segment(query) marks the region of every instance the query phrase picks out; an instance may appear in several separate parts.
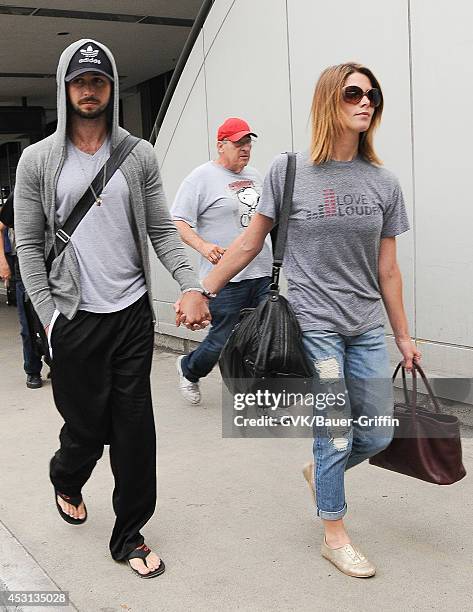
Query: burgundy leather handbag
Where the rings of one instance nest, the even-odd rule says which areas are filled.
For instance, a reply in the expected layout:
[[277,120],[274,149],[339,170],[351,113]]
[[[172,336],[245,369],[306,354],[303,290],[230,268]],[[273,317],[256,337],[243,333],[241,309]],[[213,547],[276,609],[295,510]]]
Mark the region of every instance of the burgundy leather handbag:
[[[400,362],[394,373],[393,380],[402,366],[402,372],[405,403],[396,403],[394,407],[394,417],[400,423],[396,426],[393,440],[387,448],[370,458],[370,464],[439,485],[453,484],[467,475],[463,464],[459,421],[457,417],[441,413],[439,404],[421,367],[415,363],[412,370],[413,384],[411,402],[409,400],[405,369]],[[417,406],[417,371],[421,376],[436,412]]]

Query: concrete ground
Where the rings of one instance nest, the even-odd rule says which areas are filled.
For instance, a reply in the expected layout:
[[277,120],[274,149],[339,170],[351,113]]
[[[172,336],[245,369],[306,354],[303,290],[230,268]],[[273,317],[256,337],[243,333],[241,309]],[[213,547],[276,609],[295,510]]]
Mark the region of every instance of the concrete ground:
[[[473,528],[473,481],[470,475],[451,487],[438,487],[364,464],[347,473],[348,525],[353,539],[378,566],[377,576],[365,581],[343,575],[319,555],[321,525],[313,516],[311,499],[300,468],[312,456],[310,439],[223,439],[221,435],[221,382],[216,371],[202,383],[204,402],[199,406],[186,405],[176,389],[175,354],[159,352],[155,354],[152,379],[159,444],[159,497],[157,513],[143,530],[147,543],[162,554],[168,568],[164,575],[150,581],[140,580],[125,565],[112,562],[108,552],[108,540],[113,521],[111,502],[112,480],[106,452],[83,491],[90,517],[85,526],[71,527],[58,517],[48,476],[48,461],[56,446],[61,420],[54,407],[49,380],[41,390],[27,390],[22,368],[15,309],[0,306],[0,589],[69,591],[72,609],[83,612],[278,611],[311,611],[472,610]],[[467,469],[473,470],[473,440],[464,439],[464,459]],[[79,372],[77,384],[87,384]]]

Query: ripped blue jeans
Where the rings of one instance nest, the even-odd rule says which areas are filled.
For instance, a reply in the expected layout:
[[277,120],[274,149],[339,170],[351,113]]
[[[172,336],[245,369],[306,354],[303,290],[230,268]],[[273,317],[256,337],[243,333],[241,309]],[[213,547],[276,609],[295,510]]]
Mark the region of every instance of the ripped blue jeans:
[[345,336],[331,331],[310,331],[303,334],[304,346],[315,368],[314,393],[331,393],[334,397],[345,398],[333,406],[327,407],[321,412],[314,410],[314,414],[320,414],[327,418],[315,427],[313,448],[315,467],[315,484],[318,516],[326,520],[338,520],[346,514],[347,508],[344,483],[345,470],[358,464],[388,446],[393,436],[393,428],[390,422],[393,412],[393,394],[388,356],[383,325],[357,336]]

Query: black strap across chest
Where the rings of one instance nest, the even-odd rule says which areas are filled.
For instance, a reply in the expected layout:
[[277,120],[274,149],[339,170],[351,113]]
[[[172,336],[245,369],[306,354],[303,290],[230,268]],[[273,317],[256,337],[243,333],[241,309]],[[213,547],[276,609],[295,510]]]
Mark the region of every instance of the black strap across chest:
[[88,188],[74,207],[61,227],[56,230],[54,243],[46,259],[46,271],[49,276],[54,259],[60,255],[68,244],[73,233],[87,213],[96,201],[94,193],[100,193],[133,149],[141,139],[128,134],[112,152],[109,158],[101,168]]

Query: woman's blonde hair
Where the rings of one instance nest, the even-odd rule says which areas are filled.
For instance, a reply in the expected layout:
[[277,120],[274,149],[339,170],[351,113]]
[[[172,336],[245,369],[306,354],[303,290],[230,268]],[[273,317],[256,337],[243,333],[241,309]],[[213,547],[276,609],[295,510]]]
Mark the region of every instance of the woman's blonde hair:
[[[381,89],[379,82],[370,70],[361,64],[351,62],[329,67],[322,72],[315,87],[311,110],[312,138],[310,156],[314,164],[321,164],[333,158],[336,138],[340,135],[344,127],[344,121],[340,106],[344,85],[348,77],[354,73],[361,73],[368,77],[372,87]],[[359,155],[371,163],[378,165],[382,164],[374,149],[373,140],[374,133],[380,122],[383,109],[383,98],[381,104],[375,108],[371,123],[367,131],[360,134],[359,147]]]

